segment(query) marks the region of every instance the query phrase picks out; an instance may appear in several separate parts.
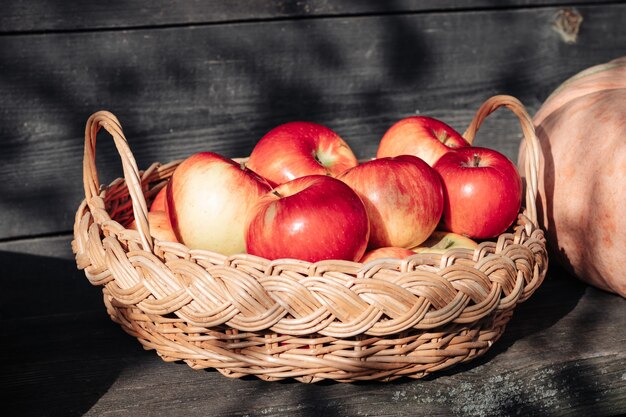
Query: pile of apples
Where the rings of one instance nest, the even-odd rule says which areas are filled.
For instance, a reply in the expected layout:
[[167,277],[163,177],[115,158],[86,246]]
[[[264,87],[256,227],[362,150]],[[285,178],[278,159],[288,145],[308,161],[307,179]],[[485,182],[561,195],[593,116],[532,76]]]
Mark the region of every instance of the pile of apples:
[[522,182],[516,167],[507,157],[492,149],[472,146],[455,130],[440,120],[423,116],[412,116],[398,121],[382,136],[375,159],[359,162],[348,145],[337,133],[322,125],[309,122],[292,122],[277,126],[260,139],[247,160],[240,162],[209,152],[197,153],[181,162],[166,185],[153,200],[148,218],[153,236],[161,240],[178,241],[193,249],[203,249],[225,254],[248,253],[268,259],[291,258],[313,262],[332,259],[366,262],[381,257],[403,258],[418,252],[428,251],[441,253],[451,247],[475,248],[478,240],[493,238],[506,231],[517,218],[522,200]]

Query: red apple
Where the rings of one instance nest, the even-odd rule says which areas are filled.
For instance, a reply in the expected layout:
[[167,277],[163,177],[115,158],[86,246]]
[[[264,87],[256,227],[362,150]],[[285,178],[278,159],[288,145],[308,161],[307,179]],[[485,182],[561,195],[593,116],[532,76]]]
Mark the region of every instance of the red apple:
[[[148,221],[150,229],[150,234],[152,237],[162,241],[178,242],[177,238],[171,226],[168,214],[164,211],[150,210],[148,213]],[[128,227],[130,229],[137,230],[136,220],[133,220]]]
[[381,158],[368,161],[346,171],[338,177],[356,191],[366,205],[370,222],[370,237],[369,248],[393,246],[407,248],[415,246],[427,239],[439,223],[443,208],[443,192],[441,182],[436,171],[419,158],[409,155],[402,155],[394,158]]
[[326,127],[312,122],[290,122],[274,128],[261,138],[253,150],[247,163],[248,167],[275,185],[289,181],[302,176],[318,174],[336,176],[345,170],[358,164],[356,157],[346,142],[338,134]]
[[150,228],[150,232],[151,236],[162,241],[179,242],[171,226],[170,220],[167,213],[164,211],[150,211],[148,214],[148,220]]
[[354,261],[360,259],[366,248],[369,235],[369,224],[365,207],[358,195],[347,185],[337,179],[323,175],[312,175],[298,178],[280,185],[260,198],[248,221],[246,236],[246,245],[248,253],[269,259],[292,258],[313,262],[329,259],[340,259]]
[[244,224],[250,208],[257,202],[258,198],[271,189],[270,185],[256,174],[238,163],[211,152],[203,152],[192,155],[181,163],[175,170],[167,187],[167,209],[172,227],[179,241],[193,249],[204,249],[228,255],[245,252]]
[[172,228],[167,209],[167,185],[165,185],[157,194],[153,200],[148,213],[148,219],[150,227],[150,232],[153,237],[163,241],[178,242],[177,238]]
[[475,249],[478,247],[478,243],[468,237],[455,233],[444,231],[439,231],[435,230],[429,238],[418,246],[411,249],[414,253],[435,253],[442,254],[451,249],[461,249],[459,248]]
[[392,247],[383,247],[375,249],[371,250],[365,253],[359,262],[366,263],[377,259],[388,258],[403,259],[416,253],[406,248]]
[[417,156],[431,166],[443,155],[453,149],[471,145],[455,130],[440,120],[424,116],[413,116],[402,119],[391,126],[380,141],[377,153],[377,158],[386,157],[391,157],[405,154]]
[[516,219],[520,210],[522,195],[522,184],[520,176],[514,164],[505,156],[495,150],[477,147],[466,147],[443,155],[434,166],[441,176],[444,187],[445,202],[442,220],[446,230],[473,238],[482,239],[493,238],[506,231]]
[[176,242],[178,241],[171,225],[167,208],[167,191],[168,185],[166,184],[157,194],[153,200],[148,213],[148,219],[150,226],[151,235],[159,240]]
[[166,211],[166,203],[167,183],[157,194],[153,200],[151,205],[149,211]]

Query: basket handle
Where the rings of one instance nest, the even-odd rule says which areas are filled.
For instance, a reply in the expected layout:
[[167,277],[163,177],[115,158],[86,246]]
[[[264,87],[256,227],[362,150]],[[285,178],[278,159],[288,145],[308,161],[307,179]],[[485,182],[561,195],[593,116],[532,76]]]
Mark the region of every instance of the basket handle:
[[538,173],[540,157],[540,146],[537,138],[532,120],[524,106],[517,98],[507,95],[496,95],[486,100],[479,109],[467,129],[463,135],[466,140],[471,144],[474,140],[476,134],[480,126],[487,116],[499,108],[504,106],[511,110],[518,118],[523,133],[526,146],[526,157],[524,163],[524,167],[526,182],[526,203],[527,215],[536,225],[538,220],[537,217],[536,200],[538,187]]
[[107,111],[98,111],[89,117],[85,130],[85,143],[83,163],[83,179],[86,202],[91,206],[91,200],[99,194],[100,183],[98,177],[95,158],[96,154],[96,136],[102,126],[112,137],[121,158],[125,182],[128,188],[132,204],[134,215],[141,241],[144,250],[152,251],[153,243],[150,233],[147,213],[148,213],[146,201],[142,189],[140,175],[136,162],[125,137],[118,119],[111,113]]

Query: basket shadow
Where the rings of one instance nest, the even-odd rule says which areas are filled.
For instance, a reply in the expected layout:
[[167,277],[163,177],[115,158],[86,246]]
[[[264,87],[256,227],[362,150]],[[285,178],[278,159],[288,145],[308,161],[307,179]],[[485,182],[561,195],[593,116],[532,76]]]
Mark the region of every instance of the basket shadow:
[[0,280],[0,321],[2,342],[0,349],[0,392],[2,392],[5,415],[37,416],[46,415],[80,416],[87,411],[107,392],[129,360],[118,355],[120,351],[139,351],[134,341],[123,334],[115,324],[110,321],[102,304],[101,293],[89,285],[82,272],[77,270],[73,260],[0,251],[0,263],[3,267],[3,276]]

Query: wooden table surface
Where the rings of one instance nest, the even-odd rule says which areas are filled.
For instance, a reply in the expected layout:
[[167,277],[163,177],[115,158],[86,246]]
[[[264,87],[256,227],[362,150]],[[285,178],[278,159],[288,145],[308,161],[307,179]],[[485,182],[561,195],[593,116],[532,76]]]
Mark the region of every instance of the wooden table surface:
[[3,415],[10,416],[165,416],[297,416],[506,415],[617,415],[626,413],[626,300],[581,283],[553,265],[542,287],[527,301],[518,307],[502,338],[482,357],[420,380],[406,379],[385,383],[332,383],[304,384],[296,381],[266,382],[253,377],[230,379],[213,370],[194,370],[181,363],[165,363],[152,351],[144,351],[140,344],[109,319],[104,310],[100,289],[90,285],[81,271],[76,270],[69,248],[69,235],[51,239],[38,239],[0,244],[0,260],[5,276],[0,294],[2,310],[0,357],[1,362],[0,391],[3,398]]
[[[311,120],[340,132],[361,159],[373,156],[384,132],[398,119],[417,114],[438,117],[462,132],[482,102],[494,94],[516,95],[533,115],[556,86],[581,70],[626,55],[626,1],[552,0],[476,0],[330,1],[326,0],[272,1],[171,1],[129,2],[20,0],[4,4],[0,16],[0,271],[0,416],[367,416],[626,415],[626,300],[580,283],[552,264],[546,281],[527,302],[518,307],[502,338],[481,358],[420,380],[404,379],[388,383],[323,383],[308,385],[293,381],[265,382],[252,377],[232,381],[216,371],[196,371],[183,364],[163,362],[154,351],[146,351],[106,315],[100,289],[91,286],[76,266],[69,246],[76,207],[84,197],[82,182],[83,135],[86,120],[95,110],[108,109],[120,118],[139,167],[180,159],[198,151],[214,151],[229,157],[248,155],[259,138],[271,128],[288,121]],[[515,116],[499,111],[482,129],[476,144],[497,149],[515,162],[522,134]],[[112,142],[103,138],[98,143],[98,169],[103,185],[122,174],[119,156]],[[569,15],[568,32],[558,26]]]

